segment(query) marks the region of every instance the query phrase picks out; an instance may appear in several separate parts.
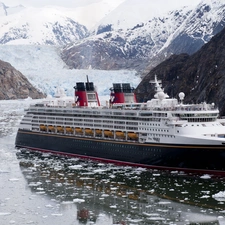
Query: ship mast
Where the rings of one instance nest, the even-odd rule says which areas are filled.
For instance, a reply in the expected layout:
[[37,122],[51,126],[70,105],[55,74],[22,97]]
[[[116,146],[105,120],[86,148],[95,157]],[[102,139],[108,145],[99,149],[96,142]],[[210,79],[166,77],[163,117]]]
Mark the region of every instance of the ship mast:
[[157,79],[157,75],[155,75],[155,79],[150,81],[150,83],[155,84],[155,88],[156,94],[155,92],[154,98],[156,98],[160,100],[162,100],[166,98],[170,98],[169,97],[165,92],[164,94],[164,89],[162,87],[161,82],[162,84],[161,80],[159,80]]

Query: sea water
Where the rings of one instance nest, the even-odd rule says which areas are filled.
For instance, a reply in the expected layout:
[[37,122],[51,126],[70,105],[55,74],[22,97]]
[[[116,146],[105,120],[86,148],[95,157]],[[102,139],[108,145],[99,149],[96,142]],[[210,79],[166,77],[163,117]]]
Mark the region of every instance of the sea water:
[[17,128],[23,114],[23,109],[29,106],[31,100],[25,101],[0,101],[0,221],[0,225],[17,224],[35,224],[46,225],[53,224],[57,225],[66,224],[92,224],[101,225],[124,224],[128,225],[161,224],[225,224],[225,178],[212,177],[208,174],[202,175],[187,174],[176,171],[169,172],[130,167],[123,167],[111,164],[107,164],[74,158],[68,158],[45,154],[30,152],[25,149],[15,149],[14,145]]

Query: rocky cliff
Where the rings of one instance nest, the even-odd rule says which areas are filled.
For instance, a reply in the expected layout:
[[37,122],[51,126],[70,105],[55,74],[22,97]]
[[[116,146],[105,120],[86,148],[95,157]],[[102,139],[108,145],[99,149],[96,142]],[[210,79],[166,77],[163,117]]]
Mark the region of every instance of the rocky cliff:
[[28,97],[30,97],[34,99],[42,98],[46,97],[43,94],[33,87],[24,75],[23,75],[17,70],[8,63],[0,60],[0,99],[2,100],[17,99],[24,99]]
[[197,52],[191,56],[187,54],[174,55],[154,68],[147,74],[139,85],[136,90],[138,101],[144,101],[153,97],[154,89],[148,82],[154,78],[156,74],[162,81],[165,92],[171,97],[177,97],[179,92],[184,92],[186,96],[184,102],[195,103],[203,102],[214,103],[220,108],[221,115],[225,115],[225,44],[225,29],[224,29],[215,36]]

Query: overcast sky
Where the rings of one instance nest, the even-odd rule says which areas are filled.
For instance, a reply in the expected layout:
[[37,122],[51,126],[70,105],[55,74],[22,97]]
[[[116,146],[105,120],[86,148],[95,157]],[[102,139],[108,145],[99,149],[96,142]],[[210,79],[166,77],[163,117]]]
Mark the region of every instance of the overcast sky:
[[[81,6],[92,3],[101,1],[103,0],[1,0],[4,4],[9,6],[13,6],[21,4],[25,6],[41,7],[49,5],[54,5],[72,8],[72,7]],[[175,6],[185,5],[196,4],[196,2],[198,2],[201,0],[149,0],[147,1],[160,2],[158,3],[165,5],[163,6],[168,5],[169,8],[174,5]],[[116,1],[121,2],[121,0],[108,0],[109,1]],[[139,0],[140,2],[145,0]]]

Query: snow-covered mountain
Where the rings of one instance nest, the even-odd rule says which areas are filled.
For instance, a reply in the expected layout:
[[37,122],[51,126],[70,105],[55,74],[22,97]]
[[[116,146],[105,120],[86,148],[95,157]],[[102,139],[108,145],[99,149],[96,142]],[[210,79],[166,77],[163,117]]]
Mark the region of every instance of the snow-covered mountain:
[[195,8],[200,0],[195,0],[194,5],[190,0],[187,5],[187,1],[179,1],[180,4],[177,4],[178,1],[173,0],[169,3],[164,0],[151,1],[147,0],[124,0],[120,5],[109,13],[101,20],[96,24],[95,29],[99,26],[105,26],[111,24],[113,30],[121,30],[131,29],[138,24],[145,23],[154,18],[161,17],[171,11],[178,10],[182,9],[183,7],[188,6],[191,8]]
[[[202,45],[210,40],[212,36],[220,31],[224,26],[225,22],[225,5],[222,0],[203,0],[198,4],[186,6],[182,6],[177,9],[171,4],[170,11],[168,11],[168,4],[165,8],[162,0],[155,1],[143,0],[117,0],[113,1],[99,0],[89,4],[81,4],[72,9],[51,6],[42,8],[27,8],[20,6],[11,8],[3,4],[0,4],[0,44],[6,45],[19,45],[23,44],[38,45],[57,45],[58,56],[61,57],[69,68],[82,69],[116,70],[120,69],[139,70],[149,69],[165,59],[171,54],[177,54],[183,52],[191,54],[199,49]],[[35,65],[38,66],[45,64],[44,54],[38,55],[44,63]],[[18,57],[21,62],[24,60],[20,54]],[[23,68],[12,65],[23,72]],[[31,58],[37,52],[29,53]],[[7,61],[2,54],[2,60]],[[49,74],[55,72],[49,70]]]
[[[144,65],[152,56],[156,55],[170,37],[183,23],[192,10],[192,8],[185,7],[177,11],[172,11],[161,17],[152,17],[150,20],[141,22],[136,24],[128,19],[129,23],[125,23],[120,26],[117,24],[108,24],[108,20],[104,21],[93,31],[93,35],[69,45],[62,51],[62,56],[67,65],[68,65],[72,68],[88,68],[90,67],[98,69],[106,69],[137,68],[140,64]],[[114,16],[108,15],[111,19]],[[112,12],[113,15],[116,12]],[[134,15],[135,11],[133,11]]]
[[22,9],[20,8],[12,14],[8,15],[9,10],[3,6],[6,10],[5,15],[1,16],[0,25],[0,44],[36,44],[43,45],[41,44],[52,45],[64,45],[75,41],[83,38],[87,35],[87,31],[86,27],[78,23],[72,19],[68,17],[63,13],[56,9],[50,8],[46,8],[40,9],[36,8]]
[[187,17],[184,22],[171,36],[164,45],[164,49],[168,47],[171,52],[182,53],[185,48],[187,49],[186,53],[191,54],[195,52],[199,45],[203,45],[209,42],[211,38],[222,30],[225,26],[225,4],[223,0],[213,0],[209,1],[206,0],[201,3],[194,9],[190,13]]
[[125,0],[116,0],[112,1],[102,0],[97,2],[90,2],[89,4],[79,1],[75,8],[67,8],[51,6],[40,8],[33,8],[29,7],[27,8],[21,5],[10,7],[0,1],[0,44],[23,44],[56,45],[64,45],[81,39],[87,36],[88,28],[92,27],[108,13]]
[[[144,9],[139,11],[135,4],[138,0],[127,0],[104,18],[92,32],[92,35],[86,38],[69,45],[63,51],[62,56],[67,65],[73,68],[86,68],[90,67],[98,69],[119,69],[124,68],[143,69],[150,64],[154,66],[165,59],[171,54],[187,53],[191,54],[198,50],[202,45],[209,41],[211,37],[223,29],[225,18],[225,5],[222,0],[204,0],[196,6],[182,7],[178,9],[167,12],[159,13],[153,15],[151,9],[147,20],[145,5],[150,7],[150,3],[138,7]],[[127,13],[121,14],[127,5]],[[130,19],[133,14],[135,19]],[[142,13],[145,15],[138,17]],[[139,20],[145,17],[145,20]]]

